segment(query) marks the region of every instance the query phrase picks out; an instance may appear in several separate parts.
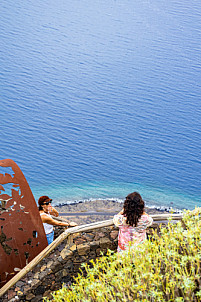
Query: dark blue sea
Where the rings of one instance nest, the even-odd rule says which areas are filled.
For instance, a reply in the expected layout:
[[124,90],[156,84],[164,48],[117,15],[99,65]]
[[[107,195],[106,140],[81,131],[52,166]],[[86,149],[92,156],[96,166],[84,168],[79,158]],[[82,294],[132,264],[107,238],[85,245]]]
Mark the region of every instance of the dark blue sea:
[[49,195],[54,199],[54,204],[91,199],[110,199],[119,201],[132,191],[139,191],[148,205],[167,206],[178,208],[193,208],[201,204],[201,1],[195,0],[134,0],[73,0],[35,0],[21,1],[1,0],[0,14],[0,159],[11,158],[19,165],[27,179],[36,199],[41,195]]

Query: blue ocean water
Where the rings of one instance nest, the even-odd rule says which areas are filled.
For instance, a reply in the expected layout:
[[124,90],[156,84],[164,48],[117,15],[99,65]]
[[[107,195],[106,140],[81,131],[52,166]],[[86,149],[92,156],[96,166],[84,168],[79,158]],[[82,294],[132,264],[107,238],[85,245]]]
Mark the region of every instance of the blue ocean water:
[[3,0],[0,6],[0,138],[1,142],[0,159],[9,158],[15,160],[25,174],[36,199],[41,195],[50,195],[56,203],[95,198],[103,198],[122,199],[132,191],[139,191],[149,205],[161,205],[182,208],[191,208],[201,204],[201,161],[200,157],[201,143],[200,133],[201,123],[201,2],[196,0],[189,1],[125,0],[50,1],[44,0],[15,1]]

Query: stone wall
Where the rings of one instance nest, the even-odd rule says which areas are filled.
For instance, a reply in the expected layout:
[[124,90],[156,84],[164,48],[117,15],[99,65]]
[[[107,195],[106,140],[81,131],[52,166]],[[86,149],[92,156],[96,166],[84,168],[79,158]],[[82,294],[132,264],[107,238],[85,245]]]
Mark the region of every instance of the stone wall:
[[[33,266],[31,264],[31,270],[26,267],[22,270],[26,270],[26,274],[20,277],[16,276],[15,284],[8,289],[2,290],[0,301],[3,302],[7,301],[11,302],[22,301],[29,301],[34,302],[43,301],[43,297],[51,297],[52,292],[61,288],[63,283],[69,285],[73,282],[74,278],[80,271],[82,263],[88,263],[91,259],[95,259],[101,255],[101,251],[105,255],[108,249],[117,251],[118,229],[113,225],[112,220],[102,221],[102,222],[85,225],[70,229],[64,232],[64,228],[57,229],[55,233],[59,237],[39,255],[39,259],[37,263],[33,260],[35,262]],[[148,236],[151,236],[154,230],[160,231],[159,225],[166,226],[168,217],[163,217],[160,214],[158,218],[152,216],[155,220],[151,227],[147,229]],[[181,215],[171,214],[176,219],[171,223],[176,223],[177,219],[181,220]],[[164,219],[167,220],[161,220],[161,216]],[[163,216],[167,216],[165,213]],[[43,255],[41,259],[41,254]]]
[[72,234],[64,240],[38,264],[19,281],[4,294],[0,299],[3,302],[8,301],[12,302],[17,301],[31,301],[33,302],[42,301],[45,296],[50,297],[52,292],[61,288],[63,283],[69,284],[73,281],[73,277],[79,273],[82,262],[83,263],[89,262],[89,260],[94,259],[100,256],[101,252],[106,253],[108,248],[115,251],[117,247],[118,229],[113,226],[107,226],[84,232]]

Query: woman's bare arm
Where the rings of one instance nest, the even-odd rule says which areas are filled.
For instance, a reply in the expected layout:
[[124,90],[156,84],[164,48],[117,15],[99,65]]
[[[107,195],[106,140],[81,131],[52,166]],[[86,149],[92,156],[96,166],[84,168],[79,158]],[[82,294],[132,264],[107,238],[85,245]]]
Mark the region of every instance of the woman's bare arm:
[[51,206],[50,205],[49,210],[50,215],[57,217],[59,216],[59,215],[58,211],[53,207]]
[[70,223],[66,222],[68,223],[64,222],[60,222],[46,215],[41,215],[41,218],[43,223],[47,223],[51,225],[62,226],[76,226],[78,225],[74,222],[68,222]]

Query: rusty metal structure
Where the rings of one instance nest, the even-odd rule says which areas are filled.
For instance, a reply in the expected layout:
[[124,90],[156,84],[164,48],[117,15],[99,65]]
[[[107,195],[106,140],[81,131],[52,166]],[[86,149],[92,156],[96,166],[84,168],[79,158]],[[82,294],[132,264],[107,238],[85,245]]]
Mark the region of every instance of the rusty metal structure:
[[16,163],[10,159],[3,160],[0,160],[0,288],[19,271],[24,267],[44,249],[48,245],[41,218],[33,195],[24,175]]

